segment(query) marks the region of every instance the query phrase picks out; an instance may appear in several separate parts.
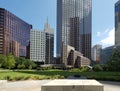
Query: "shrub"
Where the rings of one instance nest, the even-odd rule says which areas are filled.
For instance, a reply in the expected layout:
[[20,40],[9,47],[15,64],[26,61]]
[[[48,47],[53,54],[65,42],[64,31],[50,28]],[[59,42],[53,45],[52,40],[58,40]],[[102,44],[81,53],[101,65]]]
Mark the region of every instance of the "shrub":
[[89,68],[87,67],[82,67],[80,68],[81,72],[85,72],[89,71]]
[[45,67],[40,67],[41,70],[51,70],[52,68],[52,66],[43,66]]
[[10,76],[6,76],[6,80],[9,80],[10,78]]
[[35,80],[39,80],[39,76],[31,76],[30,79]]
[[19,76],[17,77],[14,78],[15,81],[24,80],[24,76]]
[[14,79],[10,76],[6,76],[5,79],[9,81],[12,81]]
[[30,76],[26,76],[25,75],[24,80],[26,80],[30,79]]
[[102,65],[98,64],[94,66],[93,69],[95,71],[103,71],[103,69]]
[[79,68],[74,68],[69,71],[73,72],[85,72],[89,71],[89,68],[87,67],[83,67]]
[[66,77],[59,75],[55,75],[54,74],[53,79],[64,79]]
[[81,70],[78,68],[74,68],[69,71],[73,72],[79,72]]
[[0,64],[0,69],[2,66],[2,64]]
[[25,69],[25,65],[24,64],[20,64],[16,67],[19,69]]
[[31,64],[30,66],[29,64],[29,70],[33,69],[32,68]]

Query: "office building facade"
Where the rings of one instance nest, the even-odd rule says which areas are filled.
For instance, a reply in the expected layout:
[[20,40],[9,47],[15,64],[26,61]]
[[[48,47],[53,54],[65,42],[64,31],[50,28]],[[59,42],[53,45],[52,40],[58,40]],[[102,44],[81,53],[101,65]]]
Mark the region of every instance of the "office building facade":
[[54,30],[51,28],[49,23],[48,22],[48,18],[47,21],[44,27],[45,36],[46,44],[46,49],[45,60],[45,64],[54,64]]
[[5,9],[4,8],[0,8],[0,54],[9,55],[7,54],[12,53],[14,56],[19,57],[19,56],[26,57],[27,55],[27,48],[25,48],[29,45],[30,37],[30,30],[32,27],[32,26],[16,16]]
[[34,61],[35,62],[44,62],[45,64],[45,55],[46,49],[45,51],[46,44],[45,39],[45,35],[44,31],[32,30],[31,29],[30,36],[30,59]]
[[77,67],[77,68],[86,66],[90,66],[90,60],[87,58],[83,56],[83,54],[78,51],[76,51],[74,47],[68,45],[64,45],[63,43],[62,48],[62,57],[61,64],[63,64],[63,66],[68,67]]
[[120,0],[115,4],[115,45],[118,45],[116,46],[120,45]]
[[57,38],[57,42],[56,55],[57,57],[61,57],[62,49],[62,43],[66,45],[69,45],[74,47],[75,49],[76,50],[82,53],[84,56],[89,58],[90,60],[91,58],[91,18],[92,10],[91,3],[92,5],[92,0],[57,0],[57,35],[56,33]]

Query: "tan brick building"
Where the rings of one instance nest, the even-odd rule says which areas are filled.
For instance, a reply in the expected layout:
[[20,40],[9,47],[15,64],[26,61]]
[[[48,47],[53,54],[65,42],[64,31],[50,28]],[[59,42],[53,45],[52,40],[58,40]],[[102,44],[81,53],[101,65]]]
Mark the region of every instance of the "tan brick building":
[[90,64],[90,60],[87,58],[83,56],[83,54],[75,50],[75,48],[71,46],[68,45],[64,45],[63,43],[62,47],[62,51],[61,64],[63,64],[65,66],[80,67],[85,66],[89,66]]

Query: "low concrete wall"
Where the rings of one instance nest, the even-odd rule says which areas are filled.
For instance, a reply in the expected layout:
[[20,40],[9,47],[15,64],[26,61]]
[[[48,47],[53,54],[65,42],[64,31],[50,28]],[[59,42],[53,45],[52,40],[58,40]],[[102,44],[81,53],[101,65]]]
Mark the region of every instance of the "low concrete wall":
[[95,80],[54,80],[50,82],[41,86],[41,91],[104,91],[104,89],[103,85],[98,82]]
[[3,89],[5,89],[7,84],[7,80],[0,80],[0,91]]

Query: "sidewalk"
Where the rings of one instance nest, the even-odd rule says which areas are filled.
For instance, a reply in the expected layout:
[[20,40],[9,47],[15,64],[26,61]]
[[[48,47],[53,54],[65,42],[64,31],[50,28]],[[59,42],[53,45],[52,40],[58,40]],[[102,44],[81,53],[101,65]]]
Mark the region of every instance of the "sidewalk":
[[106,81],[98,81],[104,85],[104,91],[120,91],[120,82],[116,82]]
[[40,81],[36,80],[38,81],[32,80],[28,81],[22,81],[12,82],[8,82],[6,88],[1,91],[41,91],[41,85],[50,81],[52,80],[38,80]]

